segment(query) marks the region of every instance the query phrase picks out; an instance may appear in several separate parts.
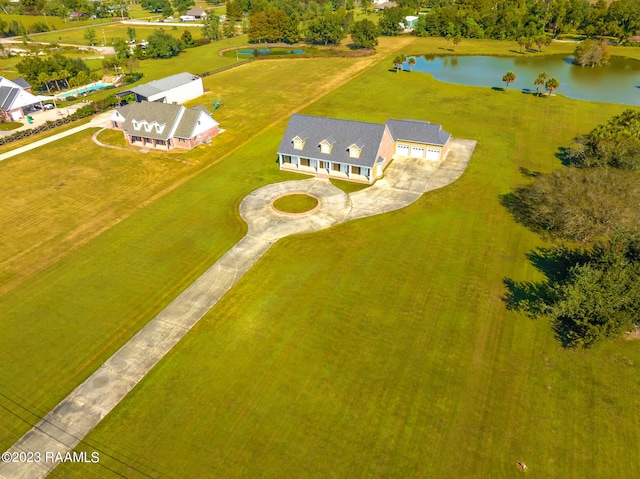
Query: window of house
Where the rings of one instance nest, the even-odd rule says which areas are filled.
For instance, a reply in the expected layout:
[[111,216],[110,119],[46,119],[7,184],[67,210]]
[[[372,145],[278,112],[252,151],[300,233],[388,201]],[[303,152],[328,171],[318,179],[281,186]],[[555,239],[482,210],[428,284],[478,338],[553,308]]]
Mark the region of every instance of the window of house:
[[349,148],[349,156],[352,158],[359,158],[361,151],[362,150],[355,145],[351,145]]
[[304,148],[305,140],[303,140],[299,137],[296,136],[293,140],[293,145],[294,149],[298,150],[302,150]]
[[320,143],[321,153],[326,154],[331,154],[332,148],[333,145],[328,142],[328,141],[325,140]]

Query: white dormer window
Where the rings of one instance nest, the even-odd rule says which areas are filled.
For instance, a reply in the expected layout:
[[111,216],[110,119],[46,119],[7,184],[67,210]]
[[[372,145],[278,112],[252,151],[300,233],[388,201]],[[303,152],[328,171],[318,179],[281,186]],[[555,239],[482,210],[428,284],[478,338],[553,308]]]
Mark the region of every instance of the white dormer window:
[[328,142],[327,140],[323,140],[320,144],[321,153],[326,154],[331,154],[332,148],[333,145]]
[[143,122],[139,122],[136,120],[132,120],[132,122],[133,126],[136,131],[139,131],[143,125]]
[[158,134],[162,134],[164,129],[166,125],[164,124],[162,125],[156,124],[156,131]]
[[294,149],[298,150],[302,150],[304,147],[304,143],[306,142],[299,137],[297,135],[293,140],[293,145]]
[[360,156],[361,150],[358,146],[354,144],[349,147],[349,157],[354,158],[359,158]]

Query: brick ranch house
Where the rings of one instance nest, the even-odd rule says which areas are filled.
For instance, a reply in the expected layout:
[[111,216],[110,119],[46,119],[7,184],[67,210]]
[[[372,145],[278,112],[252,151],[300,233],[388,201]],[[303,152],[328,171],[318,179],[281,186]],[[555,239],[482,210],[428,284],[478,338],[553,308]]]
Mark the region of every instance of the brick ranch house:
[[292,115],[278,150],[278,161],[281,169],[297,171],[321,177],[330,177],[371,184],[381,177],[384,170],[394,156],[412,157],[437,162],[445,157],[451,136],[438,124],[414,120],[387,120],[386,124],[381,124],[304,115]]
[[211,113],[206,108],[199,105],[192,108],[187,108],[182,105],[144,101],[139,103],[132,103],[115,109],[109,119],[112,128],[122,130],[128,143],[133,146],[170,151],[172,148],[191,149],[201,144],[209,141],[219,133],[218,123],[212,118]]

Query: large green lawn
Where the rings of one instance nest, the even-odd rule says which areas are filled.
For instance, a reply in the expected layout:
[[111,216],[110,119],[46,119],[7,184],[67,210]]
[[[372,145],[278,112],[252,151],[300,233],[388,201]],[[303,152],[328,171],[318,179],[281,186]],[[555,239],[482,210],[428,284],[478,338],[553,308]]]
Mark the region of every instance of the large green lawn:
[[[372,60],[339,59],[327,63],[322,59],[312,59],[307,66],[325,71],[326,76],[305,81],[305,72],[283,77],[286,61],[254,63],[205,80],[209,90],[209,82],[219,82],[216,92],[200,98],[203,105],[223,93],[226,104],[214,116],[226,130],[209,145],[184,154],[142,154],[101,149],[92,143],[88,131],[0,163],[0,177],[5,186],[6,206],[0,217],[4,253],[0,257],[3,292],[0,303],[0,314],[4,331],[0,338],[0,386],[45,408],[51,408],[177,294],[243,235],[245,228],[236,210],[240,200],[255,188],[284,178],[277,169],[265,168],[264,150],[243,146],[268,125],[281,122],[297,108],[332,90],[336,79],[346,80]],[[210,168],[214,177],[204,190],[186,188],[194,194],[167,202],[161,211],[130,223],[122,220],[159,196],[170,199],[168,192],[195,173]],[[26,425],[0,408],[0,441],[13,440],[26,430]],[[241,161],[219,161],[235,149],[242,152]],[[161,232],[168,224],[183,224],[175,233]],[[273,149],[279,141],[271,131]],[[261,88],[265,80],[272,88]]]
[[[445,84],[419,73],[389,73],[394,44],[404,53],[427,52],[437,44],[423,39],[384,40],[382,49],[390,57],[359,75],[347,65],[372,59],[304,59],[254,63],[207,78],[207,88],[226,98],[217,120],[228,129],[223,159],[128,217],[1,298],[0,311],[4,326],[0,341],[0,404],[30,421],[37,419],[7,400],[6,396],[43,415],[189,282],[244,234],[245,228],[236,211],[241,198],[260,184],[301,177],[277,171],[274,154],[291,111],[381,122],[388,118],[416,118],[440,123],[455,136],[479,140],[468,171],[452,186],[430,193],[408,208],[387,215],[351,222],[319,233],[282,239],[92,433],[79,449],[101,452],[100,465],[66,465],[55,472],[65,477],[274,477],[518,477],[517,461],[526,461],[530,477],[638,477],[640,387],[635,376],[640,354],[636,343],[619,341],[590,352],[563,350],[544,321],[533,322],[503,308],[504,277],[527,281],[538,276],[523,254],[542,243],[538,237],[517,225],[501,206],[497,197],[524,180],[518,168],[546,171],[561,167],[554,153],[574,137],[624,109],[622,105],[608,105]],[[0,440],[7,446],[28,428],[16,416],[0,408]],[[346,84],[332,80],[339,74],[353,78]]]

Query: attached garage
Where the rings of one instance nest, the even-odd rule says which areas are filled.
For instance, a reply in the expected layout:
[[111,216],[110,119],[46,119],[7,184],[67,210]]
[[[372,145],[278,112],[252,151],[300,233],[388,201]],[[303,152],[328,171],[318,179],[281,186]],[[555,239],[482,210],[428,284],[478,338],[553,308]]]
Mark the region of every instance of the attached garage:
[[410,154],[410,146],[407,144],[398,143],[396,146],[396,154],[402,156],[409,156]]
[[426,151],[426,159],[435,161],[439,161],[440,159],[440,149],[432,148],[427,148]]
[[418,146],[412,145],[411,148],[411,154],[410,156],[414,158],[424,158],[425,156],[425,147],[423,146]]

